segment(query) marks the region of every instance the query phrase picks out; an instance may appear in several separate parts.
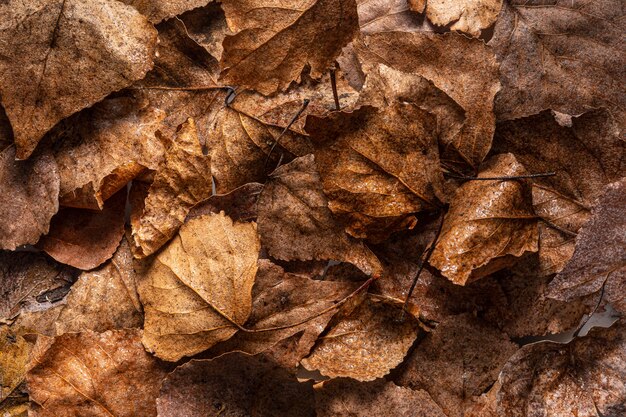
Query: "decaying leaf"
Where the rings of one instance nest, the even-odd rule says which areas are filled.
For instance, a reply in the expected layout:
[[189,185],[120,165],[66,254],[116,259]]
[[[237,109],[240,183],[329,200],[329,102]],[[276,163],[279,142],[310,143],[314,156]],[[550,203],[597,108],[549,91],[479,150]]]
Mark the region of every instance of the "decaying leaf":
[[[4,325],[0,325],[0,404],[2,404],[16,389],[23,381],[26,371],[29,356],[32,346],[23,338],[22,329],[17,329]],[[3,411],[0,405],[0,412]]]
[[588,336],[575,339],[568,344],[544,342],[527,345],[512,357],[502,370],[499,380],[501,386],[497,394],[497,414],[515,417],[527,417],[540,415],[562,417],[574,415],[583,416],[620,416],[626,413],[626,335],[624,324],[620,323],[608,329],[597,328],[591,331]]
[[457,1],[443,0],[426,0],[426,15],[430,21],[439,26],[445,26],[450,25],[450,29],[460,31],[471,35],[477,38],[481,33],[481,31],[488,28],[494,24],[502,6],[502,0],[461,0]]
[[89,270],[97,267],[110,258],[117,248],[124,233],[124,220],[127,189],[122,189],[106,201],[101,211],[88,209],[62,208],[52,219],[49,233],[38,242],[38,246],[56,260],[62,263],[84,270]]
[[517,347],[505,334],[478,321],[469,314],[453,316],[438,325],[436,329],[425,338],[410,355],[400,369],[395,379],[399,385],[427,391],[448,417],[463,417],[465,407],[470,406],[474,398],[480,396],[497,378],[501,368],[516,351]]
[[35,356],[31,362],[32,367],[26,377],[31,400],[30,416],[100,416],[105,417],[157,416],[156,401],[161,380],[166,376],[168,369],[147,353],[141,343],[141,330],[119,330],[100,333],[89,332],[64,334],[48,342],[50,346],[44,351]]
[[222,43],[226,35],[230,33],[226,21],[225,16],[220,4],[216,2],[211,2],[204,7],[197,8],[189,11],[178,17],[184,24],[186,30],[186,34],[197,43],[208,51],[212,57],[219,61],[223,52],[223,48]]
[[12,125],[19,159],[25,159],[30,155],[43,135],[62,119],[101,100],[111,92],[121,89],[142,78],[151,67],[156,44],[157,33],[148,21],[131,7],[114,0],[38,0],[25,2],[21,0],[10,0],[0,5],[0,21],[5,22],[0,31],[0,54],[4,57],[0,62],[0,90],[2,94],[2,102]]
[[163,20],[176,16],[192,9],[204,6],[212,0],[169,0],[165,1],[155,0],[120,0],[123,2],[136,8],[139,12],[147,17],[152,23],[158,23]]
[[294,375],[261,357],[256,357],[236,352],[211,360],[193,360],[178,368],[164,380],[157,403],[158,415],[164,417],[204,417],[208,415],[220,415],[236,417],[245,417],[253,415],[261,417],[285,416],[302,417],[315,417],[312,382],[298,382]]
[[[465,285],[470,279],[476,279],[505,267],[515,257],[519,257],[526,252],[536,252],[538,236],[536,217],[533,212],[527,193],[527,186],[520,181],[495,180],[491,181],[468,181],[457,189],[445,218],[441,233],[429,263],[440,270],[442,274],[458,285]],[[501,154],[495,156],[487,162],[478,177],[494,177],[524,175],[526,171],[513,154]]]
[[137,292],[135,274],[133,268],[133,257],[128,242],[124,238],[111,260],[101,267],[95,270],[81,274],[77,281],[72,287],[66,298],[66,303],[55,322],[56,334],[87,331],[103,332],[107,330],[141,327],[143,320],[141,306]]
[[248,221],[255,221],[257,218],[258,206],[257,202],[264,185],[259,183],[248,183],[226,194],[216,194],[197,204],[188,212],[187,219],[198,217],[210,213],[217,213],[223,211],[234,220],[243,222]]
[[319,79],[333,63],[343,47],[351,41],[358,31],[358,18],[355,0],[294,0],[278,3],[268,0],[223,0],[222,5],[229,28],[236,34],[224,38],[224,51],[221,62],[223,82],[253,89],[265,95],[284,89],[293,81],[300,81],[301,73],[306,65],[310,66],[311,77]]
[[559,300],[567,301],[597,292],[604,286],[606,297],[613,307],[626,314],[626,217],[624,213],[626,205],[626,178],[621,181],[609,184],[601,196],[590,220],[581,229],[576,240],[576,249],[572,257],[563,270],[550,284],[550,296]]
[[134,242],[140,249],[144,256],[150,255],[156,251],[172,237],[183,223],[190,209],[197,203],[209,197],[212,192],[210,158],[202,154],[202,149],[198,139],[196,127],[194,120],[190,118],[185,124],[181,125],[176,137],[167,152],[163,163],[156,172],[154,180],[150,186],[147,197],[144,203],[143,213],[138,220],[137,228],[133,227],[133,234]]
[[328,202],[322,190],[322,186],[313,155],[298,158],[290,163],[282,166],[273,172],[260,197],[258,223],[262,243],[272,257],[282,260],[334,260],[352,263],[368,274],[375,275],[380,273],[381,267],[379,262],[370,250],[361,243],[349,237],[335,220],[327,206]]
[[421,26],[419,17],[411,7],[410,0],[357,0],[357,6],[360,30],[361,33],[370,33],[392,31],[415,31]]
[[345,378],[340,378],[328,381],[315,389],[317,417],[385,416],[394,417],[446,417],[446,415],[432,399],[428,393],[422,390],[413,390],[395,385],[393,382],[387,382],[381,379],[364,383]]
[[302,360],[302,365],[309,370],[319,370],[322,375],[333,377],[348,377],[361,381],[370,381],[382,377],[402,362],[407,352],[420,332],[419,324],[410,314],[401,319],[401,306],[369,297],[347,316],[339,318],[337,323],[319,341],[309,356]]
[[23,245],[36,243],[41,235],[48,232],[51,218],[58,210],[58,199],[60,186],[59,173],[57,164],[51,154],[45,151],[33,156],[29,161],[16,161],[16,147],[11,145],[2,148],[0,143],[0,249],[6,249],[13,250]]
[[252,289],[256,273],[259,250],[259,241],[254,223],[235,223],[228,217],[221,213],[202,216],[191,220],[180,229],[178,234],[153,260],[147,270],[139,279],[138,289],[145,313],[143,342],[147,349],[160,358],[172,361],[206,350],[218,342],[229,338],[238,330],[234,323],[243,325],[249,316],[252,305]]

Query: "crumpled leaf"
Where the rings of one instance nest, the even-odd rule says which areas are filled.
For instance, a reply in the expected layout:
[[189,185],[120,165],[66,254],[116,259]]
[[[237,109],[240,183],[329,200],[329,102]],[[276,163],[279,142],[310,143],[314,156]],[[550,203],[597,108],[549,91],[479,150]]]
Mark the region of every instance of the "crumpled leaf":
[[400,319],[402,311],[401,306],[370,297],[366,299],[347,316],[339,318],[337,323],[319,341],[310,355],[300,362],[308,370],[319,370],[322,375],[332,377],[348,377],[361,381],[370,381],[382,377],[401,363],[420,331],[417,321],[410,315],[406,315],[404,321]]
[[71,208],[61,208],[57,214],[52,219],[49,233],[39,241],[37,246],[59,262],[84,270],[89,270],[97,267],[112,257],[124,234],[124,220],[126,201],[126,189],[122,189],[104,203],[104,207],[101,211]]
[[248,183],[226,194],[215,194],[203,201],[195,205],[189,212],[187,216],[187,220],[210,213],[217,213],[223,211],[234,220],[242,222],[249,221],[256,221],[258,209],[257,204],[260,194],[263,189],[264,185],[259,183]]
[[164,20],[178,15],[192,9],[204,6],[212,0],[168,0],[164,1],[160,0],[120,0],[124,3],[135,7],[139,12],[147,17],[151,22],[156,24]]
[[56,163],[50,152],[44,151],[35,155],[29,161],[15,161],[16,149],[12,144],[3,148],[0,142],[0,249],[14,250],[19,246],[36,243],[41,235],[48,232],[51,219],[58,209],[58,199],[60,186],[59,171]]
[[216,2],[211,2],[205,6],[189,11],[178,17],[183,23],[188,36],[210,53],[212,57],[219,61],[223,52],[223,48],[222,43],[226,35],[230,34],[224,14],[220,4]]
[[554,172],[554,176],[534,179],[532,184],[534,212],[545,221],[540,223],[540,238],[539,253],[542,271],[546,274],[560,272],[574,252],[575,236],[579,229],[590,218],[590,210],[606,184],[618,180],[626,170],[626,144],[618,124],[606,110],[599,109],[588,112],[572,119],[572,128],[560,126],[548,111],[526,118],[498,124],[494,145],[494,152],[513,152],[519,161],[530,171],[535,173]]
[[207,215],[193,219],[181,227],[178,234],[155,258],[139,279],[138,290],[145,314],[143,342],[146,348],[160,358],[174,362],[185,356],[190,356],[209,348],[218,342],[230,338],[237,330],[233,322],[243,326],[249,315],[252,307],[252,289],[257,269],[257,260],[260,248],[255,223],[235,223],[228,217],[222,213]]
[[29,357],[32,346],[23,337],[23,329],[13,328],[6,325],[0,325],[0,412],[3,412],[3,417],[5,416],[2,406],[3,402],[15,391],[22,382],[24,378]]
[[358,18],[355,0],[292,0],[278,4],[268,0],[223,0],[222,5],[229,28],[236,34],[226,37],[223,42],[224,50],[221,63],[223,82],[255,90],[265,95],[287,88],[292,81],[299,82],[302,70],[308,64],[312,78],[317,79],[329,68],[340,53],[342,47],[349,43],[358,31]]
[[192,360],[177,368],[163,383],[160,396],[157,400],[158,416],[163,417],[204,417],[210,415],[222,415],[232,417],[246,417],[250,416],[267,417],[289,416],[294,417],[315,417],[312,382],[300,382],[286,370],[262,358],[235,352],[210,360]]
[[515,417],[527,417],[539,415],[562,417],[574,415],[583,416],[618,416],[626,414],[626,331],[622,322],[607,329],[595,328],[585,337],[577,338],[567,344],[544,342],[526,345],[512,357],[502,370],[499,380],[501,386],[497,394],[497,414]]
[[139,247],[144,256],[148,256],[156,251],[172,237],[183,223],[190,209],[197,203],[211,196],[212,189],[210,157],[204,155],[198,139],[196,126],[193,119],[189,119],[180,129],[167,152],[163,163],[156,172],[154,180],[150,186],[147,197],[144,202],[143,212],[136,222],[130,223],[133,227],[133,236],[135,245]]
[[272,173],[262,192],[258,203],[259,211],[258,216],[259,232],[262,243],[272,257],[281,260],[334,260],[352,263],[367,274],[376,275],[381,272],[380,263],[369,249],[359,242],[349,237],[336,222],[327,206],[328,202],[323,192],[320,178],[317,172],[313,154],[294,159],[291,163],[282,166]]
[[442,186],[443,178],[439,164],[437,141],[433,133],[436,125],[436,118],[411,103],[395,103],[378,110],[372,107],[363,107],[350,113],[335,113],[325,118],[308,116],[305,129],[310,134],[325,193],[329,198],[328,208],[346,224],[346,231],[356,237],[363,238],[381,232],[395,222],[400,222],[412,213],[437,207],[443,196]]
[[382,63],[396,70],[419,75],[431,81],[465,110],[466,120],[462,129],[446,147],[453,148],[465,162],[475,167],[481,163],[489,151],[495,126],[495,117],[493,113],[493,99],[500,86],[498,79],[498,66],[492,50],[481,41],[453,33],[442,35],[432,33],[382,32],[364,36],[361,42],[354,43],[360,59],[372,63]]
[[6,22],[0,30],[0,54],[4,57],[0,63],[0,90],[2,94],[2,102],[13,127],[17,149],[16,157],[23,160],[30,155],[43,135],[62,119],[101,100],[111,92],[121,89],[142,78],[151,67],[157,39],[157,33],[147,19],[130,7],[113,0],[37,0],[25,2],[21,0],[11,0],[0,5],[0,21]]
[[62,205],[81,208],[102,209],[106,200],[123,187],[146,167],[155,170],[162,159],[168,145],[156,134],[165,115],[162,111],[149,107],[147,101],[134,100],[126,97],[108,99],[80,113],[68,120],[65,124],[66,129],[61,133],[54,150],[54,154],[58,164],[61,179],[60,200]]
[[440,0],[428,0],[426,3],[426,15],[430,21],[439,26],[446,26],[450,25],[450,29],[460,31],[471,35],[475,37],[479,37],[482,30],[487,29],[495,23],[502,6],[502,0],[462,0],[458,1]]
[[99,334],[94,332],[68,333],[49,341],[50,347],[32,359],[32,368],[26,376],[31,400],[30,416],[105,416],[128,417],[141,415],[148,417],[157,415],[156,400],[161,380],[166,376],[168,369],[147,353],[141,344],[141,330],[116,330]]
[[624,33],[622,24],[623,14],[623,4],[618,1],[557,0],[550,2],[539,0],[516,0],[505,3],[496,24],[493,37],[489,43],[493,48],[501,64],[500,69],[502,89],[496,100],[495,110],[500,120],[514,119],[538,113],[549,108],[572,116],[596,107],[606,107],[622,112],[626,104],[622,88],[626,81],[623,69],[626,64],[626,55],[622,53]]
[[[538,237],[536,217],[532,210],[525,185],[520,181],[485,181],[479,180],[467,182],[458,188],[445,218],[440,236],[430,258],[430,264],[440,270],[442,274],[456,284],[464,285],[470,280],[477,279],[506,266],[515,257],[519,257],[526,252],[536,252]],[[526,171],[513,154],[499,154],[490,159],[480,172],[479,177],[493,177],[523,175]]]
[[[252,329],[263,329],[296,324],[328,309],[347,296],[357,288],[356,284],[312,279],[285,272],[282,268],[266,260],[259,260],[259,267],[253,289],[253,298],[252,311],[245,327]],[[315,318],[297,326],[275,331],[256,333],[238,333],[230,339],[216,346],[214,354],[217,355],[222,352],[239,351],[251,354],[265,352],[285,368],[295,368],[301,359],[308,354],[318,337],[324,330],[337,310],[331,310]],[[291,337],[295,338],[284,348],[281,343]]]
[[317,417],[385,416],[392,417],[447,417],[432,399],[428,393],[422,390],[413,390],[395,385],[394,383],[379,379],[374,381],[364,383],[345,378],[339,378],[324,382],[320,387],[316,386],[315,392]]
[[142,310],[137,291],[135,273],[133,269],[133,257],[127,240],[123,239],[115,254],[111,260],[99,268],[89,272],[84,272],[73,285],[66,299],[66,303],[55,322],[57,334],[90,330],[97,332],[103,332],[107,330],[142,327],[143,319]]
[[549,296],[558,300],[567,301],[598,292],[604,285],[606,298],[616,310],[626,314],[626,218],[624,211],[626,204],[626,177],[622,180],[608,185],[605,189],[593,211],[592,217],[581,229],[576,239],[576,248],[574,254],[561,273],[550,283]]
[[452,316],[444,321],[417,346],[402,366],[394,379],[399,385],[427,391],[448,417],[463,417],[465,408],[470,406],[476,397],[480,396],[497,378],[501,368],[518,349],[505,334],[494,328],[489,327],[469,314]]
[[360,30],[361,33],[370,33],[392,31],[404,31],[406,32],[418,30],[421,25],[419,16],[410,7],[410,0],[357,0],[357,6]]

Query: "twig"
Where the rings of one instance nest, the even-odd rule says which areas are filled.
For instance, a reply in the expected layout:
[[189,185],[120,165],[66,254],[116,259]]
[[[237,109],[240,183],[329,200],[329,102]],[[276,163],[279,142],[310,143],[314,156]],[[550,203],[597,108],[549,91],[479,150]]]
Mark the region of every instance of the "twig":
[[333,94],[335,104],[335,108],[338,112],[340,109],[340,104],[337,90],[336,79],[335,69],[334,67],[330,69],[330,76],[331,86]]

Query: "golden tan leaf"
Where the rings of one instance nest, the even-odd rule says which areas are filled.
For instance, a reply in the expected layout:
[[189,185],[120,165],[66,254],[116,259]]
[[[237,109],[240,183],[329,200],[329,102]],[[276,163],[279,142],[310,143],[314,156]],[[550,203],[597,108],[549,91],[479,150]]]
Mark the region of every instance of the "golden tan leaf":
[[502,6],[502,0],[428,0],[426,4],[426,15],[430,21],[439,26],[446,26],[450,25],[450,30],[455,30],[469,34],[475,37],[479,37],[482,30],[487,29],[495,23]]
[[26,373],[29,356],[32,346],[23,337],[23,329],[12,327],[5,325],[0,325],[0,404],[7,399],[22,382]]
[[243,326],[249,315],[252,305],[252,289],[255,277],[260,246],[255,223],[235,223],[222,213],[202,216],[191,220],[180,229],[178,235],[156,256],[147,270],[139,279],[138,289],[145,313],[143,342],[147,349],[163,359],[173,361],[206,350],[218,342],[230,338],[237,330],[233,322]]

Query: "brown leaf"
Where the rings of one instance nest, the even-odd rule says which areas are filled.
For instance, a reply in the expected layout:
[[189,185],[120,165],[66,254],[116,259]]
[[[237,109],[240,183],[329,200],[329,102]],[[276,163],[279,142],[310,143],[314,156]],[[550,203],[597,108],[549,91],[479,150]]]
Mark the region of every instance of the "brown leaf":
[[103,266],[95,270],[83,273],[73,285],[66,299],[66,303],[55,322],[57,334],[90,330],[97,332],[103,332],[107,330],[142,327],[143,317],[135,282],[135,273],[133,269],[133,259],[128,242],[124,238],[113,258]]
[[501,368],[517,349],[517,345],[511,342],[505,334],[478,321],[469,314],[452,316],[441,324],[419,344],[407,359],[400,369],[398,375],[394,378],[399,385],[415,389],[425,389],[449,417],[463,417],[465,408],[471,405],[474,398],[481,395],[497,378]]
[[590,216],[590,210],[606,184],[619,179],[626,170],[625,142],[619,126],[606,110],[594,110],[573,119],[571,128],[560,126],[548,111],[535,116],[498,124],[494,144],[494,152],[512,152],[527,169],[534,173],[555,172],[554,176],[532,180],[534,212],[544,220],[540,225],[540,240],[539,251],[541,267],[545,274],[560,272],[574,252],[574,236]]
[[212,0],[169,0],[165,1],[157,0],[120,0],[124,3],[135,7],[140,13],[144,15],[153,23],[158,23],[162,21],[178,15],[192,9],[204,6]]
[[190,356],[209,348],[218,342],[230,338],[237,330],[233,322],[243,326],[249,315],[252,305],[252,289],[257,268],[259,244],[255,223],[233,223],[230,218],[221,213],[203,216],[191,220],[180,229],[178,235],[156,256],[147,270],[139,279],[138,289],[145,313],[143,342],[147,349],[165,360],[176,361],[185,356]]
[[421,20],[411,7],[410,1],[404,0],[357,0],[357,6],[360,30],[361,33],[369,33],[393,31],[415,31],[419,29],[421,25]]
[[479,37],[482,30],[487,29],[495,23],[502,6],[502,0],[464,0],[460,1],[434,0],[428,0],[426,6],[426,15],[430,21],[439,26],[446,26],[450,25],[450,30],[455,30],[469,34],[475,37]]
[[195,205],[189,212],[187,216],[187,220],[207,214],[223,211],[234,220],[242,222],[249,221],[255,221],[257,218],[257,204],[260,194],[263,189],[264,185],[259,183],[248,183],[226,194],[215,194],[203,201]]
[[452,33],[442,35],[431,33],[382,32],[364,36],[362,41],[355,45],[359,56],[363,60],[372,63],[382,63],[396,70],[419,75],[431,81],[464,109],[466,116],[465,124],[450,145],[464,161],[475,167],[480,164],[489,151],[495,126],[495,117],[493,113],[493,99],[500,86],[498,79],[498,66],[492,50],[481,41]]
[[607,107],[622,112],[626,104],[622,88],[626,81],[623,69],[626,64],[626,55],[621,52],[623,47],[623,4],[611,0],[574,2],[563,0],[548,2],[541,0],[514,0],[505,4],[496,24],[493,37],[490,42],[501,64],[501,74],[502,90],[496,99],[495,110],[499,119],[513,119],[538,113],[546,108],[572,115],[579,114],[595,107]]
[[190,209],[197,203],[209,197],[212,192],[211,169],[210,158],[204,155],[198,139],[196,126],[193,119],[189,119],[182,125],[166,154],[163,164],[157,169],[154,180],[150,186],[144,203],[143,212],[136,223],[132,222],[134,243],[139,248],[143,255],[147,256],[155,252],[171,238],[183,223]]
[[[14,395],[13,393],[23,381],[26,371],[29,356],[32,346],[23,337],[23,329],[15,328],[4,325],[0,325],[0,405],[9,397]],[[6,415],[0,406],[3,417]]]
[[212,57],[219,61],[221,58],[223,51],[222,43],[226,35],[230,34],[224,14],[220,4],[216,2],[211,2],[205,6],[186,12],[178,18],[183,22],[186,29],[186,34],[197,43],[208,51]]
[[339,318],[338,321],[318,343],[310,355],[302,361],[302,365],[308,370],[319,370],[321,374],[332,378],[337,377],[348,377],[361,381],[370,381],[382,377],[402,362],[409,349],[420,332],[418,322],[409,314],[401,321],[401,306],[382,301],[370,296],[346,317]]
[[317,172],[313,155],[307,155],[280,167],[272,173],[261,194],[258,204],[259,209],[258,224],[262,243],[272,257],[281,260],[336,260],[352,263],[369,275],[378,275],[381,271],[380,263],[367,247],[347,235],[333,218]]
[[99,334],[94,332],[72,333],[62,335],[52,340],[49,348],[31,362],[33,366],[27,375],[27,382],[32,403],[29,415],[36,416],[105,416],[128,417],[141,415],[148,417],[157,415],[155,402],[161,380],[167,375],[167,369],[154,358],[145,352],[141,343],[141,330],[117,330]]
[[89,270],[97,267],[112,257],[124,234],[124,220],[127,190],[122,189],[104,203],[104,207],[101,211],[71,208],[61,208],[57,214],[52,219],[49,233],[39,241],[37,246],[59,262],[84,270]]
[[344,222],[348,233],[358,238],[373,237],[377,240],[382,240],[386,230],[395,223],[401,222],[411,214],[422,210],[435,208],[443,198],[442,187],[443,177],[440,169],[436,137],[433,133],[436,125],[436,118],[410,103],[395,103],[378,110],[372,107],[363,107],[351,113],[335,113],[325,118],[307,117],[306,131],[310,134],[315,150],[316,161],[329,202],[328,208]]
[[544,342],[527,345],[512,357],[502,370],[499,380],[501,387],[497,394],[497,414],[515,417],[527,417],[541,415],[560,417],[575,415],[582,416],[621,416],[626,412],[626,344],[624,324],[622,323],[607,329],[593,329],[587,337],[578,338],[567,344]]
[[223,82],[253,89],[265,95],[287,88],[292,81],[300,81],[301,71],[309,64],[312,78],[317,79],[330,67],[341,51],[342,47],[349,43],[358,31],[358,18],[355,0],[317,0],[313,1],[291,0],[278,5],[268,0],[223,0],[222,5],[229,27],[236,34],[223,39],[224,51],[221,62]]
[[0,89],[2,93],[2,101],[14,131],[18,158],[25,159],[30,155],[43,135],[62,119],[101,100],[111,92],[121,89],[142,78],[151,67],[156,43],[157,33],[149,22],[132,8],[113,0],[64,0],[23,2],[19,0],[11,0],[0,6],[0,20],[7,23],[0,31],[0,54],[5,58],[0,63]]
[[343,378],[325,381],[320,387],[316,387],[315,393],[317,417],[342,417],[365,416],[414,417],[447,417],[432,399],[428,393],[422,390],[411,390],[380,379],[365,383]]
[[581,229],[576,239],[576,248],[572,258],[550,284],[549,293],[550,297],[563,301],[567,301],[597,292],[606,285],[605,292],[607,299],[612,306],[622,313],[626,313],[626,217],[623,212],[626,205],[626,177],[622,180],[608,185],[605,189],[593,211],[592,217]]
[[0,149],[0,214],[0,249],[14,250],[19,246],[36,243],[41,235],[48,232],[51,219],[58,209],[58,200],[60,184],[58,167],[50,152],[44,151],[35,155],[29,161],[15,161],[16,149],[12,144]]
[[147,101],[139,101],[124,97],[105,100],[67,120],[65,124],[66,129],[61,133],[54,151],[59,168],[61,179],[60,199],[62,205],[81,208],[102,209],[105,201],[123,187],[146,167],[155,170],[162,159],[167,145],[155,134],[165,116],[163,112],[149,107]]
[[289,416],[294,417],[315,417],[312,382],[300,382],[285,370],[261,358],[239,353],[231,353],[212,360],[193,360],[179,367],[165,379],[157,403],[159,417],[204,417],[210,415],[222,415],[232,417],[246,417],[250,416],[267,417]]
[[[479,181],[468,181],[457,189],[445,218],[442,230],[429,263],[440,270],[442,274],[458,285],[464,285],[470,280],[476,279],[507,266],[515,257],[519,257],[526,252],[536,252],[538,236],[536,218],[528,201],[525,184],[519,181]],[[513,154],[499,154],[490,159],[480,172],[479,177],[493,177],[523,175],[526,171]]]

